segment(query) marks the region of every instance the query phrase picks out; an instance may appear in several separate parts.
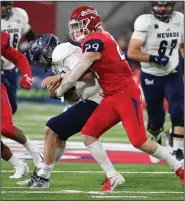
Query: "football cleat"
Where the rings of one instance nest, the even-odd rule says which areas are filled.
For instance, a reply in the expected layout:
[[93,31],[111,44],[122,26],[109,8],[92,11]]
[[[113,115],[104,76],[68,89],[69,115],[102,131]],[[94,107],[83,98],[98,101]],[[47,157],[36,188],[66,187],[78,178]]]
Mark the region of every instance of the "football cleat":
[[176,174],[179,178],[181,182],[182,186],[184,186],[184,168],[183,167],[179,168],[176,172]]
[[17,181],[17,185],[28,187],[32,186],[35,180],[34,179],[37,173],[37,168],[35,168],[35,169],[32,176],[31,175],[30,179],[18,182]]
[[103,181],[101,185],[103,185],[105,186],[98,191],[104,193],[109,193],[113,191],[114,189],[115,188],[119,185],[123,184],[125,181],[124,177],[119,173],[116,174],[118,175],[108,178],[107,178]]
[[175,150],[177,151],[173,151],[172,155],[176,157],[175,158],[179,161],[183,160],[184,158],[183,150],[179,149]]
[[33,178],[33,183],[30,187],[30,189],[45,189],[49,188],[49,179],[44,178],[37,175],[37,172]]
[[[159,162],[160,160],[156,158],[151,155],[149,155],[151,163],[155,164]],[[159,140],[156,141],[157,143],[161,145],[162,143],[162,138],[160,134]],[[151,140],[155,141],[155,139],[153,137],[152,135]]]
[[29,168],[27,164],[25,163],[23,163],[19,166],[15,167],[15,171],[14,175],[10,176],[9,178],[13,179],[17,179],[22,178],[22,177],[27,175],[29,172]]

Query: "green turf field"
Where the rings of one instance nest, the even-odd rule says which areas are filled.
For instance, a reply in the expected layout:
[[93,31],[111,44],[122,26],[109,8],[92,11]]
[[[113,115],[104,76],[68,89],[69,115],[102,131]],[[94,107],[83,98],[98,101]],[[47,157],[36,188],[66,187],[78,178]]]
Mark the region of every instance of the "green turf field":
[[[148,165],[140,164],[114,164],[116,169],[120,171],[126,180],[125,184],[116,188],[114,192],[110,194],[98,194],[98,190],[101,186],[100,184],[103,180],[105,176],[100,170],[99,166],[94,163],[58,163],[54,170],[51,181],[49,190],[31,190],[27,188],[21,188],[16,185],[17,180],[9,179],[9,176],[13,174],[11,166],[5,162],[2,162],[2,182],[1,199],[4,200],[183,200],[183,189],[180,184],[180,182],[169,167],[165,165],[153,164]],[[14,122],[23,129],[28,136],[33,139],[43,139],[43,128],[47,120],[51,117],[58,114],[62,111],[63,107],[59,105],[27,103],[20,103],[18,111],[14,117]],[[102,142],[118,142],[129,143],[125,132],[119,124],[105,134],[102,138]],[[80,135],[78,134],[69,139],[75,141],[80,141]],[[32,162],[27,162],[31,170],[34,168]],[[170,125],[168,117],[165,129],[169,128]]]

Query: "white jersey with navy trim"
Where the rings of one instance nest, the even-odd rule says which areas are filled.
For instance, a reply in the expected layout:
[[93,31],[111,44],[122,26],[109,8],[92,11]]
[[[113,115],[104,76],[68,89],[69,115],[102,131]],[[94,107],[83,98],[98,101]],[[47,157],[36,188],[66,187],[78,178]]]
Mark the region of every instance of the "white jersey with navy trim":
[[143,48],[142,46],[142,51],[151,55],[165,55],[169,57],[169,63],[164,67],[161,66],[154,63],[145,62],[141,62],[141,67],[143,72],[158,76],[163,76],[168,74],[174,70],[177,66],[179,62],[178,50],[181,43],[184,43],[184,16],[181,12],[174,11],[173,15],[168,23],[163,22],[157,19],[151,14],[144,14],[138,17],[135,22],[134,27],[134,32],[132,38],[138,39],[145,42]]
[[[53,63],[52,70],[55,74],[59,74],[64,73],[64,74],[73,70],[73,66],[75,66],[74,64],[78,62],[82,55],[82,51],[80,47],[75,46],[68,42],[67,43],[63,43],[57,46],[54,50],[52,56],[52,61]],[[94,86],[91,82],[87,83],[89,82],[78,81],[75,86],[77,90],[77,94],[80,96],[81,100],[90,100],[94,101],[99,104],[101,102],[102,98],[101,93],[104,93],[99,85],[97,78],[96,80],[95,78],[95,84]]]
[[[1,20],[1,31],[4,32],[8,32],[10,36],[10,45],[15,48],[17,49],[18,47],[19,41],[20,41],[22,36],[27,33],[30,29],[29,21],[28,16],[26,11],[20,8],[14,7],[12,9],[12,13],[9,19],[8,20],[2,19]],[[2,56],[1,57],[1,61],[2,69],[10,69],[14,68],[15,65],[11,62],[6,59]]]

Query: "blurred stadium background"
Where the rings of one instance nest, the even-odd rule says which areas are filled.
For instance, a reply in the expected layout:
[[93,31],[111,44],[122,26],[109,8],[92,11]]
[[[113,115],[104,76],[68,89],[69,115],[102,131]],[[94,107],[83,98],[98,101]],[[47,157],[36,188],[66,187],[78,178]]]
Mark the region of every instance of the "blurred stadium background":
[[[167,166],[159,165],[151,165],[149,161],[149,157],[145,155],[130,155],[129,151],[135,152],[131,146],[122,146],[123,144],[115,145],[112,143],[120,143],[129,144],[126,134],[121,125],[116,125],[105,134],[101,139],[105,146],[112,161],[116,163],[125,163],[124,165],[118,164],[115,165],[119,171],[127,171],[126,176],[126,180],[128,174],[128,182],[125,188],[119,188],[121,194],[112,194],[116,197],[99,197],[87,195],[87,191],[96,190],[99,188],[99,183],[103,177],[98,174],[88,174],[88,175],[70,172],[77,170],[81,171],[85,170],[96,171],[101,169],[95,164],[87,164],[83,165],[83,162],[92,162],[92,158],[84,151],[84,147],[75,142],[80,142],[80,135],[76,135],[72,137],[67,145],[66,155],[62,161],[66,162],[58,165],[55,170],[61,171],[69,171],[65,176],[65,172],[59,178],[57,173],[52,176],[51,188],[48,193],[36,191],[32,192],[15,187],[15,181],[6,178],[12,174],[12,168],[6,163],[2,164],[3,173],[2,181],[3,185],[2,194],[3,200],[62,200],[75,200],[114,199],[155,200],[183,200],[183,193],[178,181]],[[124,52],[127,56],[127,48],[133,29],[133,25],[136,18],[141,14],[151,12],[151,2],[90,2],[92,1],[84,2],[21,2],[19,1],[14,3],[15,6],[25,9],[28,13],[30,24],[38,35],[45,33],[55,33],[63,43],[71,40],[68,35],[68,22],[72,10],[81,5],[90,5],[97,9],[101,16],[105,29],[113,35]],[[36,140],[42,140],[37,142],[41,149],[43,149],[43,130],[45,123],[50,117],[55,116],[63,111],[64,105],[59,101],[48,98],[47,90],[40,88],[41,80],[51,74],[51,72],[44,73],[31,64],[34,78],[33,83],[33,89],[29,91],[18,88],[18,95],[19,105],[17,113],[13,116],[15,124],[21,127],[30,138]],[[135,78],[139,85],[140,65],[136,61],[129,60],[130,65],[134,73]],[[16,146],[9,140],[3,141],[8,144],[21,158],[23,155],[18,154],[25,151],[21,146]],[[184,13],[184,1],[176,2],[175,10]],[[165,127],[166,130],[170,128],[169,116],[167,115]],[[27,46],[23,38],[20,46],[20,50]],[[73,191],[61,191],[65,189],[81,190],[81,192]],[[24,158],[30,159],[27,153],[24,153]],[[68,163],[74,161],[73,159],[77,159],[76,164]],[[148,172],[148,173],[141,176],[140,172]],[[183,60],[181,57],[182,66],[184,69]],[[122,151],[127,151],[122,154],[120,155]],[[144,107],[145,106],[144,97],[143,98]],[[84,155],[79,159],[79,155]],[[150,172],[159,172],[153,174]],[[30,167],[33,169],[31,162]],[[30,56],[27,54],[28,60]],[[117,155],[113,155],[116,151]],[[62,194],[62,197],[57,195]]]

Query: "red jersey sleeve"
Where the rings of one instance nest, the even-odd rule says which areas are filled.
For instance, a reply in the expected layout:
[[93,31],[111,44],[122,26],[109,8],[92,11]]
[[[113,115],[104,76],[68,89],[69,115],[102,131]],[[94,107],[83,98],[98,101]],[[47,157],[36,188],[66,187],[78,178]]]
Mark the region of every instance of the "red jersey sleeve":
[[14,66],[17,66],[20,71],[21,71],[22,75],[28,74],[29,77],[32,78],[32,74],[31,71],[30,66],[25,56],[20,52],[14,48],[10,46],[9,41],[9,35],[7,33],[3,32],[1,32],[1,52],[2,56],[3,56],[10,61],[16,65]]
[[82,48],[83,52],[97,52],[95,51],[102,52],[104,49],[104,45],[106,41],[106,36],[101,32],[97,32],[92,34],[91,34],[85,38],[83,42],[82,43]]

